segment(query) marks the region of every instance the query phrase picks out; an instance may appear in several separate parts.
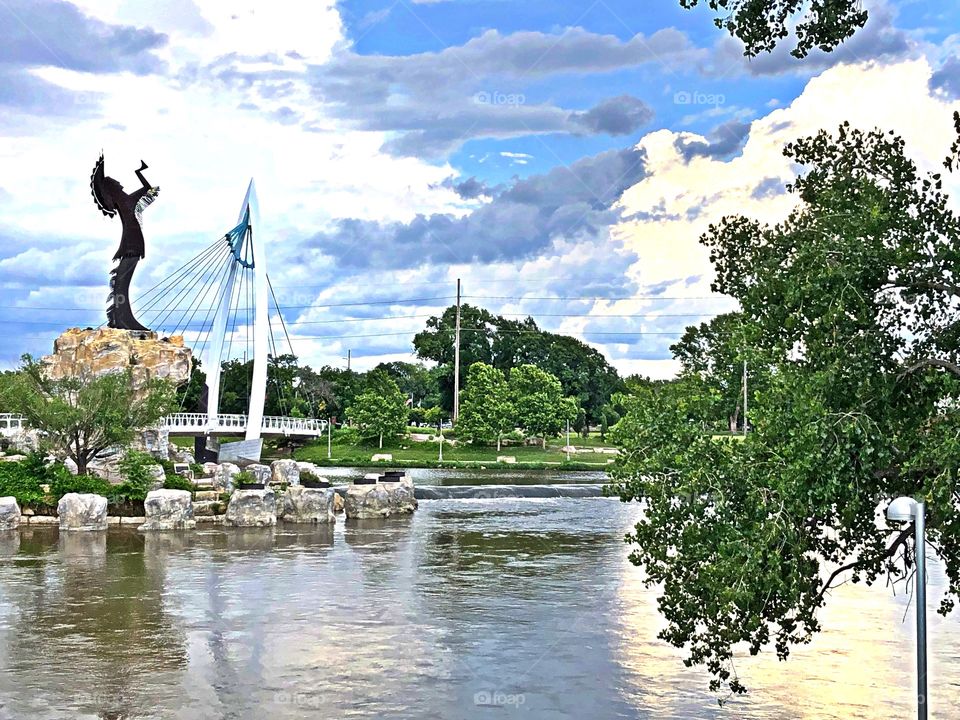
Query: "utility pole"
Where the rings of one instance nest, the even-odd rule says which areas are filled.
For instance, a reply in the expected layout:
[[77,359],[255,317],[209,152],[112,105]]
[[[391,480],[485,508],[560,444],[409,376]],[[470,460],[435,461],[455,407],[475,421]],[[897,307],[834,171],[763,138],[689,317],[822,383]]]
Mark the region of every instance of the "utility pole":
[[330,459],[332,458],[332,419],[328,417],[327,426],[327,433],[328,447],[327,458]]
[[460,372],[460,333],[461,311],[461,282],[459,278],[457,280],[456,303],[455,351],[454,386],[454,391],[452,421],[455,426],[457,424],[459,412]]
[[569,452],[570,444],[570,423],[569,418],[566,422],[566,460],[569,461],[570,459],[570,450]]
[[443,421],[441,416],[439,427],[440,438],[439,445],[439,457],[438,461],[442,463],[443,461],[443,444],[444,440],[443,431]]
[[743,424],[744,422],[743,433],[745,438],[747,434],[747,412],[748,392],[747,383],[748,379],[747,362],[745,359],[743,362],[743,410],[744,408],[743,417]]

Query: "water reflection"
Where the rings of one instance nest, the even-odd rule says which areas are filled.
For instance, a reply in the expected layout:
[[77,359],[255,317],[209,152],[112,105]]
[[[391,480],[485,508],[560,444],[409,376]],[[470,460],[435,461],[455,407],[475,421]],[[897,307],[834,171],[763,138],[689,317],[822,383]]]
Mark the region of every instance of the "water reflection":
[[[823,616],[824,633],[785,664],[768,655],[736,663],[752,694],[720,710],[701,670],[683,668],[681,654],[655,638],[664,623],[656,609],[656,592],[644,586],[641,572],[626,562],[622,534],[636,519],[636,509],[611,500],[548,500],[425,501],[415,517],[246,530],[212,527],[185,533],[72,533],[26,529],[14,538],[0,538],[0,718],[152,717],[297,718],[481,718],[522,716],[536,718],[867,718],[909,716],[912,669],[912,624],[902,622],[905,600],[873,587],[841,586]],[[945,700],[960,687],[958,620],[930,617],[936,718],[960,718],[960,712]],[[933,567],[931,598],[945,582]]]

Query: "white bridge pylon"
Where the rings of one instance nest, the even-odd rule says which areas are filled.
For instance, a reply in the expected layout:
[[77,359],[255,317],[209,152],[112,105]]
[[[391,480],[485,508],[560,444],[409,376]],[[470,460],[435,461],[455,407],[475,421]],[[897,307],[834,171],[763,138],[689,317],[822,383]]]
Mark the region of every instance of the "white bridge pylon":
[[212,328],[208,354],[203,363],[209,369],[207,379],[208,394],[207,405],[207,419],[210,432],[218,427],[220,395],[221,365],[231,302],[234,292],[238,267],[247,266],[252,272],[254,309],[253,328],[253,372],[245,437],[246,441],[261,438],[269,356],[269,316],[266,255],[263,240],[259,235],[259,211],[254,180],[251,179],[238,215],[237,226],[228,236],[235,262],[230,265],[227,278],[218,301]]

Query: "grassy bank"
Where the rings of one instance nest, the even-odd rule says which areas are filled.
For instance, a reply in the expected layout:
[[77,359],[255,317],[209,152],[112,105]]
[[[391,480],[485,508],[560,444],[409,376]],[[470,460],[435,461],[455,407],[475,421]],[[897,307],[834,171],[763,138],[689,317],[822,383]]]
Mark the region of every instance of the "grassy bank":
[[[600,470],[607,468],[611,456],[592,453],[572,454],[568,462],[560,444],[548,444],[546,449],[534,446],[506,446],[498,453],[495,447],[443,444],[443,461],[439,461],[439,443],[434,441],[417,441],[406,439],[401,442],[379,449],[372,443],[347,444],[333,443],[331,450],[332,459],[327,458],[327,445],[325,441],[314,442],[294,452],[296,459],[324,466],[370,466],[372,455],[379,453],[391,454],[394,458],[388,463],[391,467],[454,468],[470,468],[493,467],[529,469]],[[516,463],[497,463],[497,455],[516,457]]]

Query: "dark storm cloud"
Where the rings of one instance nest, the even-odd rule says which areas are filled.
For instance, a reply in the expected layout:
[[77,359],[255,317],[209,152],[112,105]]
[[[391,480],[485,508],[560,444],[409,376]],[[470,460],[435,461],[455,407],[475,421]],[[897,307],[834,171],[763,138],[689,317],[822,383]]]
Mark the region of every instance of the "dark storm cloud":
[[129,71],[140,75],[160,71],[163,63],[151,52],[166,44],[166,36],[152,30],[119,25],[111,25],[87,16],[72,4],[58,0],[5,0],[0,10],[0,65],[23,67],[52,66],[94,73]]
[[416,267],[428,264],[446,265],[453,263],[509,261],[534,257],[558,238],[590,240],[606,233],[609,226],[619,220],[620,212],[612,207],[623,191],[644,177],[643,153],[631,148],[585,158],[567,167],[557,167],[544,174],[518,181],[471,214],[459,218],[449,215],[416,216],[412,222],[383,225],[367,220],[347,219],[339,221],[333,231],[316,235],[306,243],[305,252],[316,251],[347,268],[381,267],[386,268]]
[[750,124],[734,120],[730,120],[715,127],[709,132],[707,141],[695,140],[686,140],[682,137],[675,140],[675,147],[681,153],[686,163],[696,157],[706,157],[716,159],[726,159],[732,156],[741,149],[750,132]]
[[0,6],[0,106],[18,114],[42,116],[83,116],[96,112],[97,94],[67,90],[41,79],[29,71],[34,68],[51,66],[71,70],[95,73],[127,71],[141,75],[160,71],[164,65],[152,52],[166,44],[166,36],[148,29],[108,24],[87,16],[72,4],[55,0],[5,0]]
[[786,189],[783,181],[777,177],[764,177],[754,188],[751,193],[751,198],[759,200],[775,197],[785,193]]
[[956,56],[950,56],[942,65],[939,69],[932,74],[929,83],[931,89],[942,93],[951,99],[960,99],[960,59]]
[[575,118],[584,128],[593,133],[601,133],[614,136],[626,135],[634,132],[651,121],[654,114],[651,108],[645,103],[637,98],[627,95],[623,95],[603,101],[588,111],[576,114]]
[[468,200],[476,199],[482,196],[487,196],[491,195],[493,191],[485,182],[474,177],[471,177],[463,181],[457,182],[450,178],[446,179],[441,185],[453,190],[463,199]]

